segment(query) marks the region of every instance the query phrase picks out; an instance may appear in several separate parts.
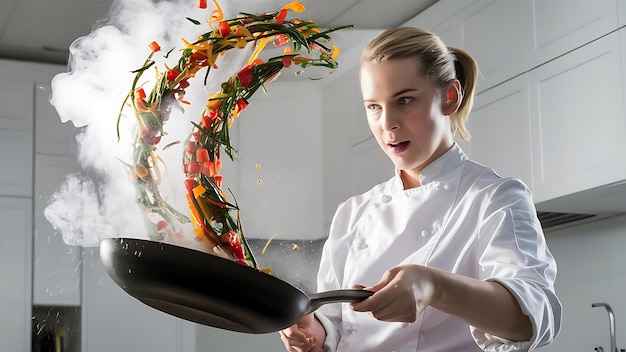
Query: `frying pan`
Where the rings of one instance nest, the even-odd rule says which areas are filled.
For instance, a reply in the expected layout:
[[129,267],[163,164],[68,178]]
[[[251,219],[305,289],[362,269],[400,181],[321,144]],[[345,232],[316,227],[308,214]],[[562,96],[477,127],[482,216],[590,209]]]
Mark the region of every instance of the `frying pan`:
[[130,238],[109,238],[100,241],[100,258],[109,276],[127,293],[149,306],[174,316],[200,324],[238,332],[258,334],[279,331],[294,324],[305,315],[314,311],[324,304],[340,302],[358,302],[372,295],[372,291],[358,290],[337,290],[307,295],[297,288],[273,276],[220,257],[195,250],[161,242]]

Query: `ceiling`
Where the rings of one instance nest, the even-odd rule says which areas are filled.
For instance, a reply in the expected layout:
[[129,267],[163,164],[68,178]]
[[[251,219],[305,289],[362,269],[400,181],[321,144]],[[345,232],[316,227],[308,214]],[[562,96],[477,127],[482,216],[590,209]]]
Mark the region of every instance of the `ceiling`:
[[[95,25],[107,18],[114,0],[1,0],[0,5],[0,58],[7,59],[62,64],[66,64],[69,53],[68,48],[74,40],[91,32]],[[300,0],[307,7],[302,16],[313,20],[321,26],[330,27],[348,24],[353,24],[355,29],[368,30],[391,28],[402,24],[433,4],[437,0]],[[219,0],[220,5],[233,11],[252,13],[277,10],[290,0]],[[193,1],[195,0],[168,0],[172,2]],[[155,0],[132,0],[146,2]]]

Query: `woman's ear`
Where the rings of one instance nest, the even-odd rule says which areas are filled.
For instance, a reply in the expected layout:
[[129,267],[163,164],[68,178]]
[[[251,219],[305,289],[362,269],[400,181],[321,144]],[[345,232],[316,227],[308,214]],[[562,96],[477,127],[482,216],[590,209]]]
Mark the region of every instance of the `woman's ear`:
[[444,87],[442,99],[442,112],[444,116],[449,116],[455,113],[458,109],[460,105],[463,98],[460,82],[456,79],[454,79]]

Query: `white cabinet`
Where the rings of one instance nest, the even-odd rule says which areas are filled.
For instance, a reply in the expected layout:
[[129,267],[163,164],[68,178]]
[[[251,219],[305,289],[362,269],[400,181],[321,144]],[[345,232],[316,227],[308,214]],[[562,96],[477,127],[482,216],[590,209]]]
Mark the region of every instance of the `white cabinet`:
[[368,124],[365,112],[364,104],[360,86],[359,73],[359,67],[351,69],[343,74],[342,79],[331,86],[335,101],[333,108],[324,114],[325,122],[329,124],[331,129],[335,129],[340,128],[341,124],[340,120],[347,119],[350,123],[345,130],[340,131],[345,135],[346,130],[351,138],[347,140],[352,146],[362,142],[367,139],[372,137]]
[[328,234],[329,227],[333,216],[339,204],[353,194],[350,147],[355,144],[370,137],[371,133],[367,124],[358,79],[358,67],[343,67],[344,72],[340,80],[332,80],[322,91],[322,102],[321,107],[323,130],[323,140],[322,147],[324,164],[323,173],[323,192],[324,196],[323,205],[324,223],[325,227],[324,234]]
[[139,301],[122,290],[108,275],[102,266],[97,248],[90,248],[84,250],[83,267],[83,299],[81,328],[82,332],[82,351],[93,352],[127,351],[140,352],[166,351],[171,352],[195,352],[195,325],[152,308]]
[[619,20],[618,18],[620,28],[624,26],[626,26],[626,2],[622,1],[618,1],[618,5],[617,3],[618,9],[618,14]]
[[528,47],[529,63],[531,67],[535,67],[567,52],[594,40],[618,28],[618,3],[624,3],[620,0],[596,0],[592,1],[584,0],[531,0],[528,9],[528,22],[531,26],[528,41]]
[[249,107],[240,116],[236,122],[240,139],[235,146],[239,151],[239,158],[236,162],[238,171],[239,186],[236,199],[240,206],[244,231],[249,238],[268,238],[277,233],[277,238],[302,239],[317,239],[323,236],[322,199],[322,130],[319,85],[313,82],[274,82],[267,87],[269,94],[255,96]]
[[74,151],[74,136],[77,130],[69,123],[63,125],[54,107],[48,102],[51,92],[49,84],[38,84],[35,91],[35,130],[34,217],[34,232],[33,259],[34,263],[33,278],[33,304],[48,306],[80,306],[81,247],[67,245],[63,240],[61,233],[54,230],[43,214],[53,193],[59,190],[67,175],[74,173],[79,171],[78,161]]
[[441,0],[405,24],[409,26],[416,26],[432,31],[440,37],[446,45],[463,49],[470,53],[479,63],[480,74],[477,91],[482,91],[523,72],[527,69],[525,46],[519,44],[526,42],[527,25],[526,16],[528,1],[464,0],[466,1]]
[[579,191],[609,184],[626,178],[626,125],[620,56],[620,39],[618,31],[554,60],[530,72],[530,93],[534,167],[533,175],[536,200],[540,202]]
[[2,281],[0,288],[0,339],[3,351],[30,351],[31,317],[31,272],[32,268],[31,261],[31,199],[12,197],[0,197],[0,277]]
[[404,23],[403,26],[413,26],[426,29],[438,35],[444,42],[447,46],[463,48],[463,16],[469,12],[482,1],[480,0],[440,0],[412,19]]
[[509,79],[526,71],[527,67],[525,49],[520,43],[526,42],[527,24],[526,18],[522,14],[526,13],[527,1],[510,1],[484,0],[476,3],[462,18],[463,44],[462,48],[470,53],[477,61],[479,65],[480,75],[478,82],[477,91],[481,91]]
[[30,197],[32,185],[33,141],[33,82],[4,79],[0,78],[0,160],[4,168],[0,174],[0,194],[5,195]]
[[54,230],[43,214],[50,198],[54,192],[58,191],[66,176],[78,170],[76,157],[37,154],[35,160],[35,187],[34,222],[35,220],[33,255],[34,266],[33,275],[33,304],[48,306],[80,306],[80,289],[81,257],[82,247],[67,245],[63,240],[61,233]]
[[476,96],[474,108],[468,122],[468,126],[472,139],[470,143],[469,154],[472,159],[493,168],[498,174],[504,177],[517,177],[521,179],[532,189],[533,185],[530,122],[529,116],[528,75],[524,74]]
[[50,103],[51,88],[49,84],[38,84],[35,91],[35,152],[43,154],[61,155],[72,156],[76,160],[76,147],[75,136],[78,130],[71,122],[62,123],[55,109]]

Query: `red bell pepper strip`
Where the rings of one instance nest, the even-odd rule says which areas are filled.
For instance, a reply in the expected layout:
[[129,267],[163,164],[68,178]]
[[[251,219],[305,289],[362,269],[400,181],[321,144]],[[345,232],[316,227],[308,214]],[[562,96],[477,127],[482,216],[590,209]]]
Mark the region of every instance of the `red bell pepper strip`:
[[231,33],[231,29],[229,24],[225,21],[222,21],[218,23],[218,29],[223,38],[224,37],[225,37]]
[[152,52],[157,52],[161,50],[161,48],[157,42],[155,40],[148,45]]

